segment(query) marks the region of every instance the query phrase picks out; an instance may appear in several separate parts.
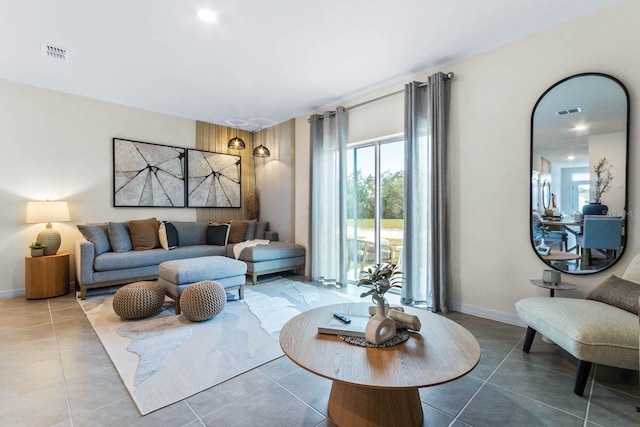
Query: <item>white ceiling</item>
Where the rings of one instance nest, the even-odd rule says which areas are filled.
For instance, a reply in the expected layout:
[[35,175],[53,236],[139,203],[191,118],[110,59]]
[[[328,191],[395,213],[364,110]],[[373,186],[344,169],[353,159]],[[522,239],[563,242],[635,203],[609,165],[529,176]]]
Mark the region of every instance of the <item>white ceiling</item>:
[[[253,131],[258,125],[268,126],[321,108],[495,47],[614,3],[619,0],[337,0],[325,2],[289,0],[0,0],[0,78],[192,119],[221,124],[240,123],[242,128]],[[70,59],[64,62],[41,55],[41,43],[49,43],[70,50]],[[209,7],[217,12],[217,22],[209,25],[196,17],[199,7]]]

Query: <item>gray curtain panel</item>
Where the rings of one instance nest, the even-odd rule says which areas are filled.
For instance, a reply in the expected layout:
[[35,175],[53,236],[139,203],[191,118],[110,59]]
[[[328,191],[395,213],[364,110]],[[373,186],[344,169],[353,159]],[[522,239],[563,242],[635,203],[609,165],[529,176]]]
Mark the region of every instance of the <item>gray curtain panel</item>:
[[311,129],[311,172],[310,243],[311,275],[312,280],[335,285],[346,284],[347,259],[346,236],[346,160],[347,126],[346,113],[344,107],[338,107],[335,112],[327,112],[323,115],[312,115],[310,119]]
[[447,175],[447,148],[450,89],[450,81],[445,74],[439,72],[430,76],[426,84],[415,82],[405,85],[405,217],[403,263],[404,280],[402,291],[402,302],[406,304],[425,305],[434,312],[439,311],[446,313],[447,287],[450,275],[449,258],[449,243]]

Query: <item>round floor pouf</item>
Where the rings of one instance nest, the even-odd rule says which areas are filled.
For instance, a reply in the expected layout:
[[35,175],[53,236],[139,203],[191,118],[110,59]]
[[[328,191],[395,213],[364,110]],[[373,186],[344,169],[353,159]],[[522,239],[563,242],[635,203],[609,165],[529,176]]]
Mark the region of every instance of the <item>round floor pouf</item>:
[[159,311],[163,304],[165,299],[165,291],[161,286],[154,282],[143,281],[129,284],[122,287],[115,293],[113,300],[113,308],[115,313],[122,318],[130,320],[144,318],[149,316]]
[[180,298],[180,308],[185,317],[191,321],[202,321],[210,319],[221,312],[224,308],[226,303],[226,292],[222,286],[218,283],[213,281],[201,281],[191,285],[182,291]]

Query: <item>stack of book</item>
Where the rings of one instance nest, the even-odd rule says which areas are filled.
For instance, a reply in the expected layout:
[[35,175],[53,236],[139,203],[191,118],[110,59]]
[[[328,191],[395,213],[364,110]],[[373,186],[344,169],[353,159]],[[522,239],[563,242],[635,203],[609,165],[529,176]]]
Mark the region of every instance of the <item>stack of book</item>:
[[346,317],[351,322],[346,323],[336,318],[332,318],[326,325],[318,326],[318,333],[326,334],[352,336],[364,338],[366,325],[370,318],[368,315],[362,315],[338,313],[339,314]]

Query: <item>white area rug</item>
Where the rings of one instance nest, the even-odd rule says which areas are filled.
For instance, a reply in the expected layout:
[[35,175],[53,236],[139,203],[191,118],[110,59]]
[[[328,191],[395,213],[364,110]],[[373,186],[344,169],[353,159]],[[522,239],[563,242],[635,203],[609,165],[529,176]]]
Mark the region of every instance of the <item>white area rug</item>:
[[241,301],[229,301],[221,314],[205,322],[192,323],[183,316],[174,315],[173,302],[167,299],[160,313],[149,318],[133,321],[125,321],[115,314],[112,307],[113,295],[94,296],[79,302],[111,359],[140,412],[144,415],[193,395],[279,357],[283,354],[278,341],[278,335],[282,327],[289,319],[302,312],[315,307],[351,301],[363,301],[329,289],[321,288],[282,278],[269,281],[264,281],[254,286],[245,286],[245,299]]

